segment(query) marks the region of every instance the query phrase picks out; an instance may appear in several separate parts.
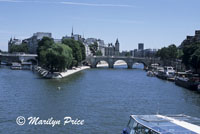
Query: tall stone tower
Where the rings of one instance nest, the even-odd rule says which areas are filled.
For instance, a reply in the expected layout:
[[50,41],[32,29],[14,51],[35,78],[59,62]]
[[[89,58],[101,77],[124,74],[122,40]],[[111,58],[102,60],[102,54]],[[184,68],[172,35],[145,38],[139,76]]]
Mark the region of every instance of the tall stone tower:
[[119,56],[119,50],[120,44],[117,38],[115,45],[115,55],[118,56]]

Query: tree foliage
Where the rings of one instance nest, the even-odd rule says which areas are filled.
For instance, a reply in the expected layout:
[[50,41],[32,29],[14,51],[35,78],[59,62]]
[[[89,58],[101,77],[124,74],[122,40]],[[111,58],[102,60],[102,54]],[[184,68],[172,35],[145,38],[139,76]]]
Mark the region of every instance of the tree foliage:
[[95,43],[89,45],[90,50],[93,55],[96,55],[98,49],[98,45],[97,42],[93,42]]
[[183,48],[183,53],[182,60],[186,67],[192,66],[190,67],[192,67],[197,71],[198,68],[200,68],[200,43],[193,43],[189,45],[185,45]]
[[82,61],[86,58],[85,52],[85,48],[83,44],[81,42],[73,40],[74,39],[62,39],[62,43],[68,46],[72,49],[73,59],[72,66],[78,66],[81,62]]
[[51,48],[48,48],[45,55],[46,61],[46,68],[47,68],[52,72],[58,71],[62,71],[66,69],[64,68],[69,68],[71,65],[73,59],[72,52],[71,48],[70,48],[67,46],[63,44],[56,44],[54,43]]
[[43,66],[44,66],[46,62],[46,58],[45,58],[47,50],[47,49],[52,47],[54,43],[54,40],[51,38],[47,37],[43,37],[41,41],[39,41],[37,51],[39,64]]
[[164,47],[159,50],[158,51],[156,54],[156,56],[161,58],[163,60],[175,60],[178,56],[178,48],[173,44],[167,47]]
[[82,42],[78,41],[79,45],[81,49],[82,56],[82,60],[85,60],[86,58],[86,52],[84,44]]
[[28,47],[26,43],[23,43],[19,45],[12,45],[10,49],[10,51],[11,53],[18,52],[28,53]]
[[37,51],[39,59],[39,64],[43,67],[47,69],[52,72],[58,71],[62,71],[66,68],[67,68],[71,67],[73,58],[72,51],[72,49],[64,44],[54,43],[53,39],[46,37],[45,37],[38,43],[38,47]]
[[100,50],[96,50],[98,51],[94,54],[97,56],[102,56],[102,52]]

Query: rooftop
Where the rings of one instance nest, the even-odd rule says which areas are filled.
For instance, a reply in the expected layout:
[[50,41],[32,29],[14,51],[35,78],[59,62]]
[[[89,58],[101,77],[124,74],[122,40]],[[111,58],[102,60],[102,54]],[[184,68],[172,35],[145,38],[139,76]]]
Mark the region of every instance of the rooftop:
[[131,115],[131,116],[134,120],[140,124],[141,124],[146,127],[159,133],[160,134],[200,134],[200,118],[197,118],[184,115],[169,115],[165,116],[161,115]]

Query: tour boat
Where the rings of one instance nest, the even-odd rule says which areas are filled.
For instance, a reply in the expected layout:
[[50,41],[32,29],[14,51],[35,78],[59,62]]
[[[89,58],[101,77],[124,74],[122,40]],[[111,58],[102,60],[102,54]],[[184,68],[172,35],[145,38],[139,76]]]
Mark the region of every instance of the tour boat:
[[200,118],[193,117],[180,114],[182,115],[131,115],[128,123],[126,128],[124,128],[122,134],[200,134]]
[[14,63],[16,62],[12,63],[11,68],[13,70],[21,70],[22,68],[21,64],[19,63]]

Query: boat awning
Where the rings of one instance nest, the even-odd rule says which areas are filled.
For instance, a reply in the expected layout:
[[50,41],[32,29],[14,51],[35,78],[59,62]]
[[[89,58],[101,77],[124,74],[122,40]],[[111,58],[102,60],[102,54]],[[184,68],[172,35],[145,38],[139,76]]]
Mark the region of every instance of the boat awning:
[[169,115],[165,116],[161,115],[131,115],[132,118],[138,123],[154,131],[159,133],[160,134],[200,134],[200,118],[196,118],[184,115]]

